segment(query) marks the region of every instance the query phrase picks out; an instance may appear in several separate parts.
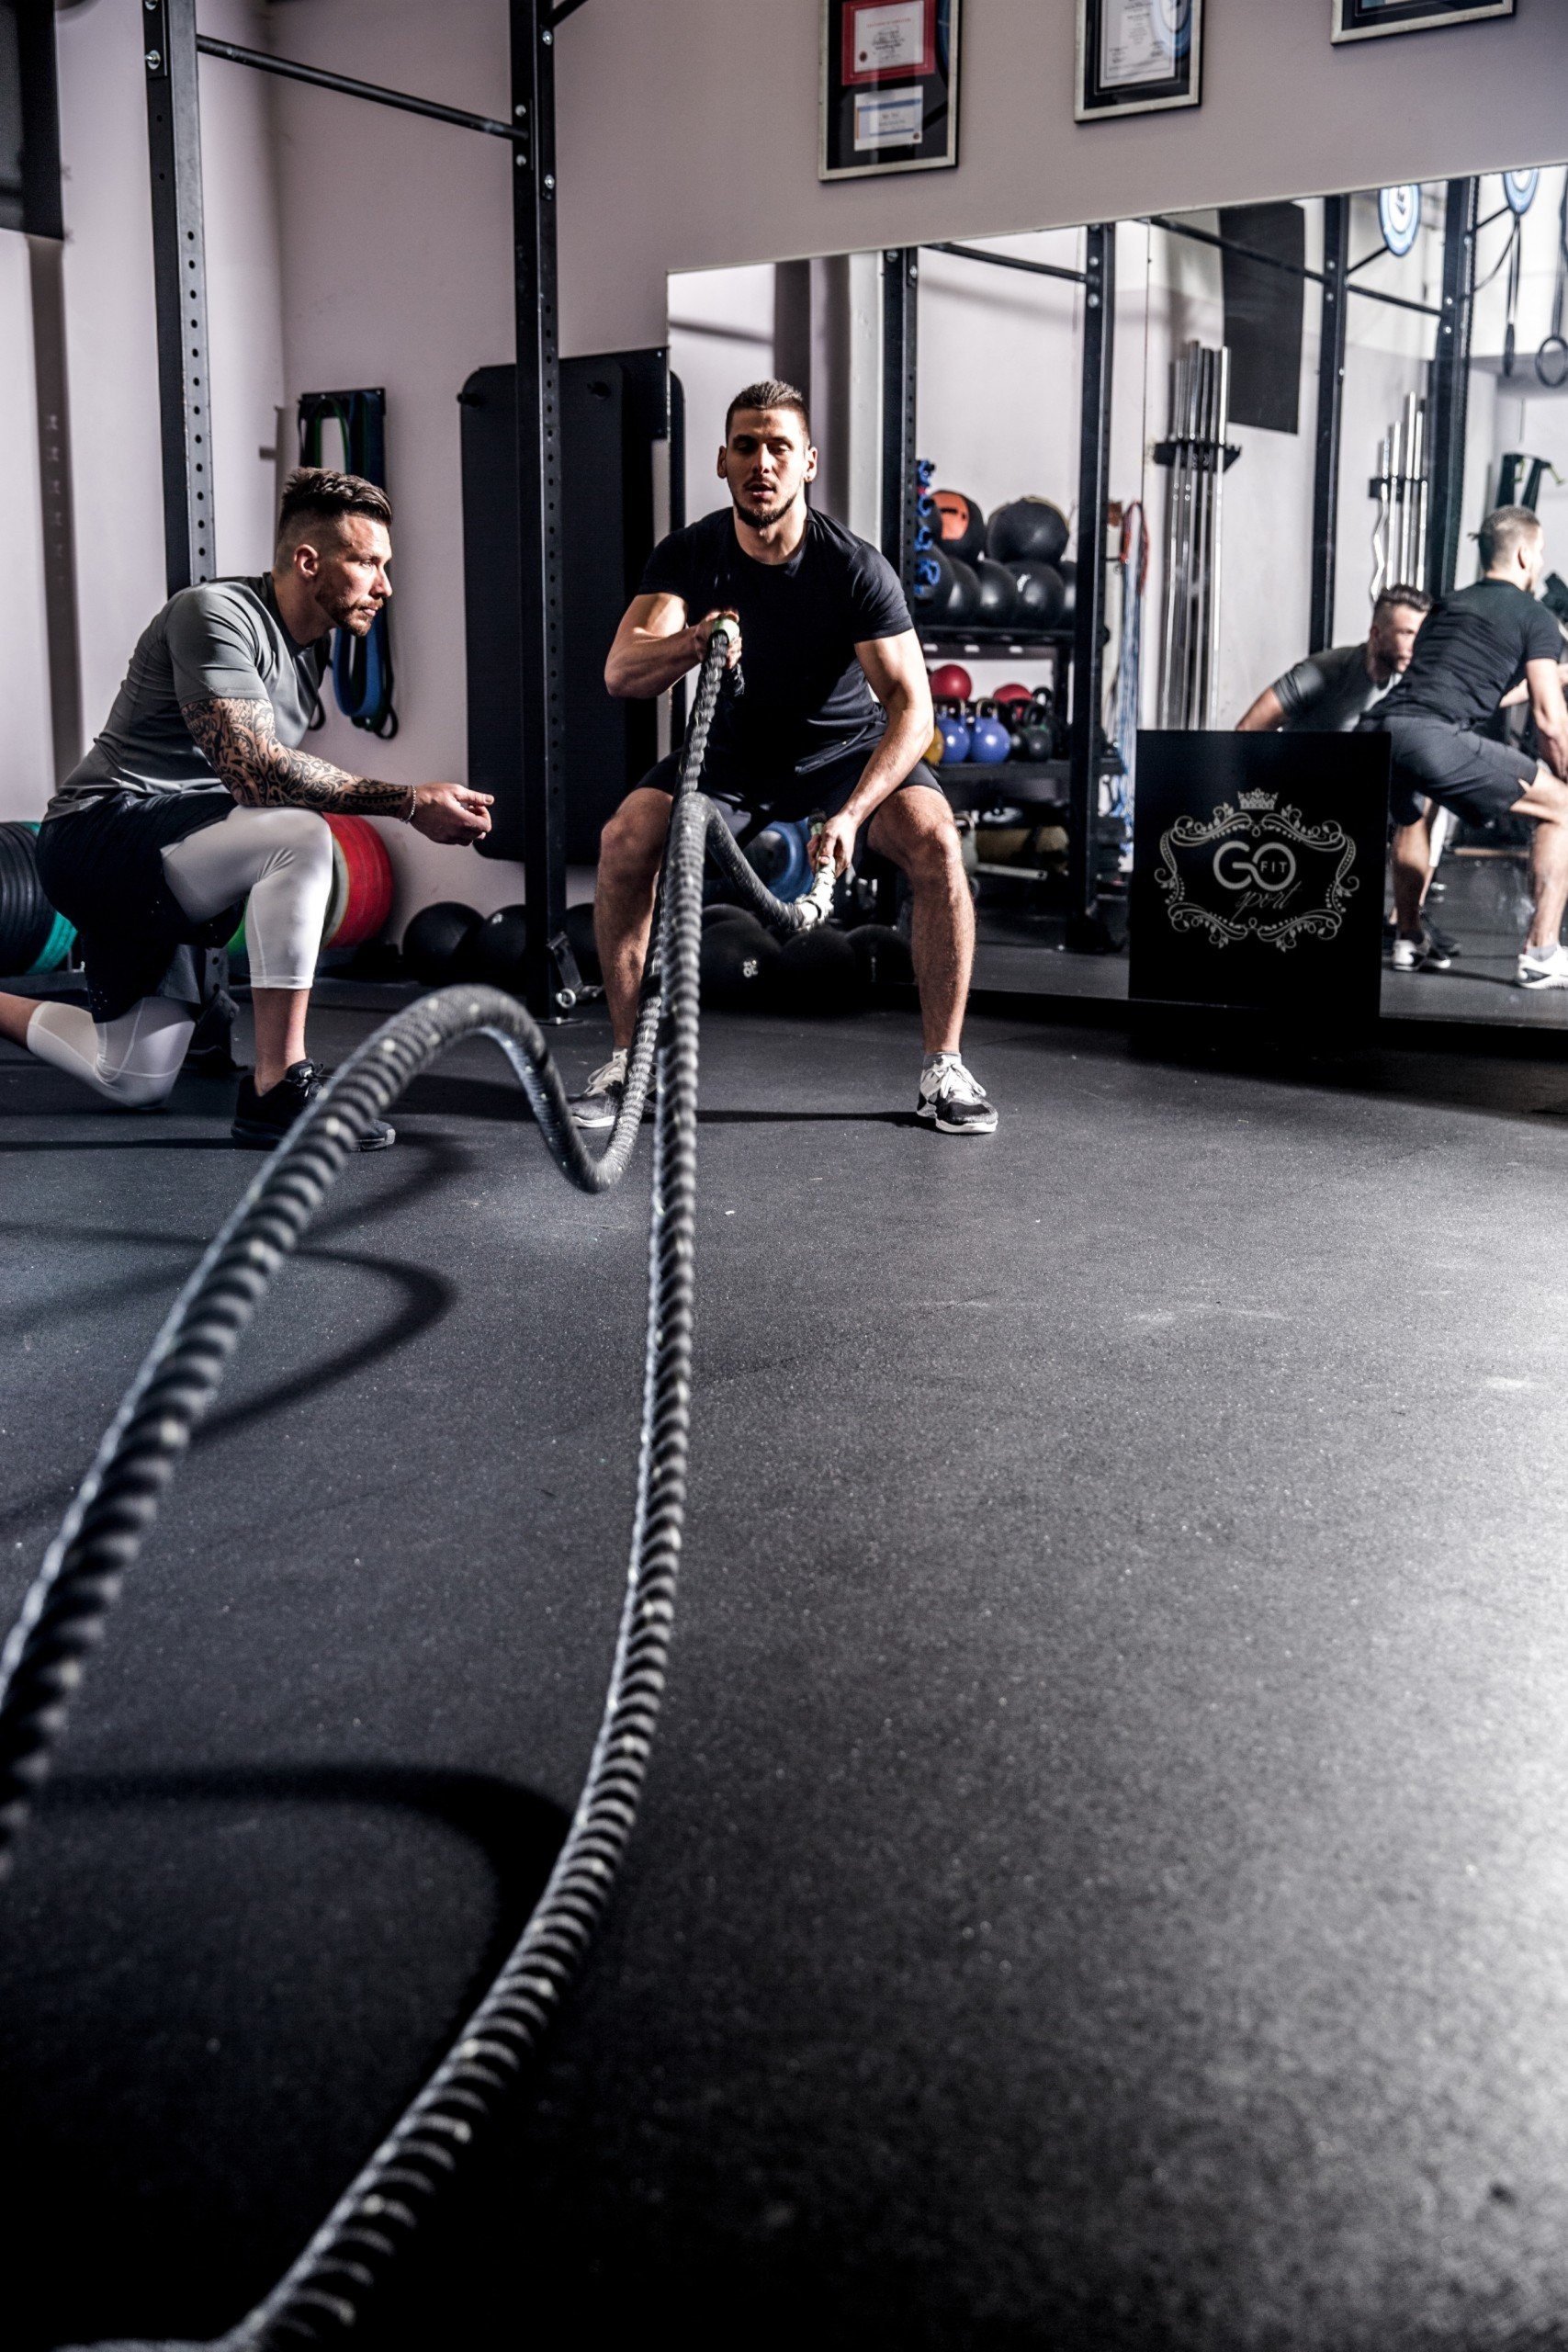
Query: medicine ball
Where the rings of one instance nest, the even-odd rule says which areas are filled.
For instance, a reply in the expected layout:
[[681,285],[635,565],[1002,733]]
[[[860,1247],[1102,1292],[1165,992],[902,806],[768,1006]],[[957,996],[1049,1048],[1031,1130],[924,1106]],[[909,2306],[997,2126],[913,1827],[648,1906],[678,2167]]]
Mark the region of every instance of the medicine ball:
[[966,702],[973,695],[973,683],[970,674],[961,664],[942,663],[930,673],[930,686],[934,700]]
[[700,949],[701,996],[704,1006],[732,1010],[758,1010],[770,1001],[781,952],[775,937],[755,918],[743,910],[730,910],[727,918],[704,929]]
[[715,924],[731,920],[744,910],[732,901],[716,899],[704,905],[701,919],[701,928],[705,933]]
[[584,981],[596,984],[603,978],[595,934],[593,903],[590,901],[569,906],[566,911],[565,929],[569,944]]
[[1077,565],[1069,560],[1065,560],[1056,567],[1063,585],[1063,603],[1058,624],[1065,624],[1073,618],[1076,611],[1076,593]]
[[936,721],[936,730],[944,744],[944,757],[948,763],[963,763],[970,757],[971,731],[967,722],[953,714],[944,714]]
[[871,988],[912,982],[914,975],[909,944],[900,933],[889,926],[871,923],[860,926],[850,934],[852,947],[862,966],[866,985]]
[[855,935],[830,925],[819,925],[785,942],[773,984],[773,1000],[782,1011],[810,1015],[843,1014],[858,1010],[864,1004],[867,984],[852,941]]
[[760,831],[746,846],[745,854],[751,866],[773,895],[786,901],[798,898],[809,888],[811,876],[807,851],[807,826],[801,820],[777,820]]
[[925,609],[942,625],[951,628],[971,627],[979,617],[981,610],[981,589],[974,569],[962,560],[938,557],[945,569],[946,594]]
[[995,509],[989,520],[987,542],[988,554],[998,562],[1034,561],[1055,566],[1058,564],[1069,542],[1069,527],[1066,517],[1055,504],[1042,497],[1027,496]]
[[495,910],[481,920],[468,949],[471,976],[490,986],[521,996],[524,990],[524,959],[526,937],[526,912],[524,905],[516,904]]
[[1051,629],[1059,624],[1066,595],[1060,575],[1050,564],[1022,560],[1007,567],[1013,579],[1021,613],[1033,628]]
[[1015,620],[1018,611],[1018,595],[1012,574],[1004,565],[982,556],[974,567],[979,595],[979,619],[989,626],[1007,627]]
[[942,549],[949,557],[970,562],[984,552],[986,541],[986,517],[976,503],[959,492],[939,489],[934,492],[934,502],[940,520],[940,537]]
[[989,698],[999,707],[1010,703],[1029,703],[1032,699],[1032,689],[1021,683],[1010,682],[995,689]]
[[405,929],[401,943],[402,957],[414,977],[427,987],[440,987],[472,976],[468,950],[481,921],[474,910],[457,902],[435,902],[417,911]]

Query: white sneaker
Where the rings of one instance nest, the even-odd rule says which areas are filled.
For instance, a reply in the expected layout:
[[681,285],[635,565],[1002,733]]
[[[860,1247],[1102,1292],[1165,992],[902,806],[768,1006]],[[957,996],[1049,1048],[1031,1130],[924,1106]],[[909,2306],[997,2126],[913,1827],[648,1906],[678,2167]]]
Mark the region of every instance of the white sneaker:
[[574,1122],[583,1129],[600,1129],[614,1126],[625,1091],[628,1057],[626,1050],[616,1049],[608,1060],[591,1075],[582,1092],[570,1100]]
[[1396,935],[1391,953],[1391,967],[1396,971],[1447,970],[1451,967],[1452,957],[1425,929],[1416,941]]
[[922,1069],[917,1102],[917,1116],[933,1125],[941,1132],[954,1134],[989,1134],[997,1128],[998,1115],[976,1078],[957,1057],[933,1069]]
[[1568,989],[1568,948],[1559,944],[1549,950],[1535,949],[1527,945],[1520,953],[1517,963],[1517,984],[1525,989]]

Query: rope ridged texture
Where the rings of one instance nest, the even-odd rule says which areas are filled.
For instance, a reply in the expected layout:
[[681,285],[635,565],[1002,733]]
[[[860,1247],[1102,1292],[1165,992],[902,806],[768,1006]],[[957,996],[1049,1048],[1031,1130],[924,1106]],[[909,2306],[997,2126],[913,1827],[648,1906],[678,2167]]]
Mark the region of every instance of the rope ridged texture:
[[[45,1776],[73,1695],[127,1572],[136,1562],[166,1488],[258,1305],[367,1127],[446,1050],[475,1034],[492,1037],[511,1062],[562,1172],[582,1192],[602,1193],[621,1180],[635,1147],[657,1055],[658,1081],[640,1457],[626,1594],[600,1728],[580,1801],[549,1880],[516,1944],[451,2049],[277,2286],[207,2352],[265,2352],[337,2341],[350,2329],[477,2132],[525,2068],[596,1932],[636,1818],[664,1685],[687,1493],[693,1327],[700,925],[705,851],[762,920],[782,934],[810,926],[820,905],[778,903],[747,866],[719,810],[696,789],[724,673],[724,639],[716,633],[702,667],[666,851],[657,927],[622,1103],[605,1151],[594,1159],[571,1117],[565,1090],[537,1024],[513,998],[482,987],[447,987],[399,1012],[356,1050],[257,1175],[182,1289],[98,1450],[0,1653],[0,1871],[8,1870],[21,1826]],[[195,2345],[100,2345],[96,2352],[199,2352]]]

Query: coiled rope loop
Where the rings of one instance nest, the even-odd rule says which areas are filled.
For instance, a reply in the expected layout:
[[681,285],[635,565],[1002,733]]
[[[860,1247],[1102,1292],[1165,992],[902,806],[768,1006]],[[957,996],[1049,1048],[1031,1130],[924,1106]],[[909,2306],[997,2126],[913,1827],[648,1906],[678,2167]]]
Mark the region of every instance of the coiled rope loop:
[[[45,1776],[72,1698],[127,1571],[135,1564],[165,1491],[259,1303],[366,1130],[446,1049],[477,1034],[493,1038],[513,1066],[561,1171],[583,1192],[600,1193],[618,1182],[633,1153],[656,1060],[658,1082],[640,1453],[626,1593],[599,1732],[578,1805],[547,1884],[513,1951],[453,2046],[276,2287],[208,2352],[267,2352],[337,2340],[350,2328],[474,2136],[529,2060],[598,1928],[636,1818],[663,1690],[687,1493],[694,1303],[699,946],[705,853],[770,926],[785,934],[820,920],[830,883],[788,907],[773,899],[744,862],[719,811],[696,787],[726,666],[722,628],[705,657],[671,822],[657,929],[619,1114],[602,1156],[588,1152],[540,1028],[513,998],[483,987],[447,987],[399,1012],[358,1048],[257,1175],[180,1292],[65,1516],[0,1656],[0,1871],[8,1870],[21,1826]],[[198,2347],[118,2345],[96,2352],[198,2352]]]

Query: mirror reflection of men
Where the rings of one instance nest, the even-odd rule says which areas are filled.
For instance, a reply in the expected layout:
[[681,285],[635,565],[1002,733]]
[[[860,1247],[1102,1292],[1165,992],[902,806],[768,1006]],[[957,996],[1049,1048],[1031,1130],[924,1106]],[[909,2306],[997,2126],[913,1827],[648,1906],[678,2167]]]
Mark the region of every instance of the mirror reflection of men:
[[1237,723],[1237,731],[1353,731],[1365,714],[1380,704],[1409,664],[1419,630],[1434,600],[1422,590],[1397,584],[1383,591],[1374,604],[1367,639],[1363,643],[1329,648],[1308,655],[1262,691]]
[[[990,1134],[998,1114],[960,1055],[961,1035],[973,955],[973,907],[952,811],[923,756],[933,730],[929,682],[898,578],[877,549],[806,504],[805,489],[818,468],[805,401],[793,387],[771,379],[745,388],[730,405],[716,469],[731,503],[657,547],[609,651],[604,681],[613,696],[654,698],[701,661],[718,614],[733,613],[742,630],[744,695],[721,698],[710,734],[701,788],[715,797],[776,819],[824,818],[815,854],[841,871],[864,844],[886,856],[907,875],[912,893],[912,951],[925,1039],[916,1114],[945,1134]],[[597,936],[615,1052],[573,1104],[581,1125],[610,1125],[620,1102],[679,761],[663,759],[627,797],[604,831],[596,901]]]
[[[1509,505],[1489,514],[1477,534],[1483,577],[1441,600],[1424,625],[1408,668],[1382,705],[1359,723],[1388,731],[1393,754],[1393,885],[1399,941],[1418,967],[1425,945],[1420,904],[1427,871],[1425,856],[1411,854],[1425,799],[1449,808],[1472,824],[1485,824],[1509,812],[1529,819],[1533,914],[1517,962],[1517,983],[1526,989],[1568,988],[1568,953],[1559,940],[1568,887],[1568,715],[1559,668],[1562,640],[1557,623],[1534,594],[1545,571],[1545,540],[1540,519],[1529,508]],[[1521,684],[1526,689],[1541,758],[1478,732]]]
[[[306,468],[292,475],[284,491],[272,570],[258,577],[219,580],[177,592],[143,631],[103,731],[48,806],[38,841],[39,872],[50,899],[80,932],[89,1005],[0,994],[0,1033],[123,1108],[154,1107],[171,1092],[191,1042],[197,1007],[192,948],[224,944],[245,914],[257,1062],[241,1080],[231,1136],[246,1148],[272,1148],[320,1091],[321,1074],[307,1055],[305,1023],[334,866],[325,811],[398,817],[437,843],[470,843],[490,831],[489,797],[454,784],[398,785],[350,775],[300,750],[336,627],[364,637],[389,595],[391,505],[380,487],[353,475]],[[360,1148],[392,1143],[393,1130],[375,1122]]]

